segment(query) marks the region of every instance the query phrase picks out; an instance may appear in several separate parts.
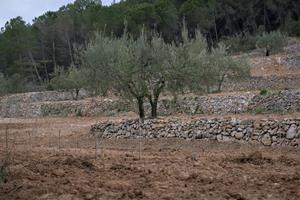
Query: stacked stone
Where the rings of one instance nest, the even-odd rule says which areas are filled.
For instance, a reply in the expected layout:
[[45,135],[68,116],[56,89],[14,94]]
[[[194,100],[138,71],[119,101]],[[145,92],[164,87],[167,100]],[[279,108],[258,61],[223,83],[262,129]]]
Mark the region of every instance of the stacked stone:
[[292,75],[280,77],[276,76],[260,77],[253,77],[245,78],[238,80],[226,79],[223,84],[222,91],[226,92],[245,91],[260,90],[264,89],[269,88],[273,90],[292,89],[298,89],[300,84],[300,79],[299,75],[295,74],[296,75]]
[[285,90],[277,92],[276,92],[272,94],[262,95],[258,95],[254,96],[248,106],[249,111],[250,110],[258,108],[263,108],[268,111],[278,111],[291,112],[300,111],[300,90]]
[[130,120],[119,122],[108,122],[95,124],[91,127],[90,134],[97,135],[101,138],[124,138],[124,139],[141,137],[148,138],[172,138],[195,139],[206,139],[217,140],[221,142],[233,142],[238,141],[242,142],[259,143],[268,146],[300,146],[300,119],[290,119],[276,120],[272,119],[256,120],[242,120],[234,119],[215,118],[213,119],[194,119],[190,120],[174,119],[155,119],[147,120],[142,123],[138,120]]
[[[177,101],[175,102],[170,98],[166,97],[162,97],[158,103],[158,111],[159,115],[171,115],[179,113],[194,114],[219,114],[244,113],[253,110],[263,109],[271,113],[282,112],[300,112],[300,89],[296,89],[294,90],[286,90],[278,92],[274,92],[266,95],[261,95],[256,92],[248,92],[236,94],[199,96],[191,95],[178,97]],[[32,93],[13,95],[0,99],[0,117],[33,117],[56,116],[109,116],[116,115],[122,112],[134,111],[137,112],[136,107],[134,102],[127,101],[115,98],[114,99],[106,98],[85,99],[76,101],[69,100],[70,94],[67,96],[68,93],[46,92],[44,97],[42,93]],[[145,109],[149,116],[150,109],[150,105],[145,102]]]

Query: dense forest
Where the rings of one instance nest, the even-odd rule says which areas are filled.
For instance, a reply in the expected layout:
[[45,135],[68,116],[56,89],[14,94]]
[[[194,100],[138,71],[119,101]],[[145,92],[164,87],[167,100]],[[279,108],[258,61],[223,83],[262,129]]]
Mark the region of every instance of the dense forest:
[[[100,31],[108,36],[121,37],[124,31],[124,23],[128,32],[133,38],[138,38],[142,29],[149,32],[159,32],[166,43],[180,43],[182,25],[185,20],[190,39],[194,37],[196,29],[201,31],[209,46],[213,46],[222,41],[236,41],[231,38],[245,39],[256,35],[277,30],[284,32],[291,36],[300,36],[300,1],[294,0],[176,0],[128,0],[114,3],[110,6],[102,6],[100,0],[76,0],[75,2],[62,7],[56,12],[48,12],[36,18],[32,24],[28,24],[19,17],[12,19],[0,30],[0,79],[7,79],[6,91],[12,91],[16,92],[45,89],[53,76],[55,69],[59,66],[66,70],[71,66],[80,66],[81,50],[86,48],[89,42],[95,38],[95,33]],[[254,48],[250,45],[249,49]]]

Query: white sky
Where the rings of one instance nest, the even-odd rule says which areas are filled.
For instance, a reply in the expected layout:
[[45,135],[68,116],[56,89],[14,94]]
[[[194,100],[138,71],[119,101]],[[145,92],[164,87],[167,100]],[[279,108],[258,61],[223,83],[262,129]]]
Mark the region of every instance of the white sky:
[[[28,23],[31,23],[34,18],[39,16],[43,14],[48,11],[56,11],[62,6],[75,1],[73,0],[0,0],[0,28],[4,26],[6,22],[15,17],[20,16]],[[102,4],[105,5],[110,5],[112,1],[113,0],[102,0]]]

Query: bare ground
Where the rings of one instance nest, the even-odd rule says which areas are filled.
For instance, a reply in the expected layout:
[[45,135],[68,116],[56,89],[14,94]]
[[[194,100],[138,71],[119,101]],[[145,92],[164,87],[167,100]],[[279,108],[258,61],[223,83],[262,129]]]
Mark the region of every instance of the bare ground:
[[[88,134],[89,126],[96,121],[107,120],[107,118],[48,118],[31,120],[27,119],[8,119],[0,121],[1,136],[0,145],[0,162],[6,160],[7,150],[9,154],[8,173],[0,187],[0,199],[59,199],[63,200],[74,199],[212,199],[276,199],[300,199],[300,149],[286,148],[269,148],[244,144],[228,143],[220,143],[209,141],[188,141],[176,139],[144,140],[105,140],[95,144],[95,139]],[[111,120],[120,120],[121,118],[111,118]],[[285,116],[275,116],[280,118]]]

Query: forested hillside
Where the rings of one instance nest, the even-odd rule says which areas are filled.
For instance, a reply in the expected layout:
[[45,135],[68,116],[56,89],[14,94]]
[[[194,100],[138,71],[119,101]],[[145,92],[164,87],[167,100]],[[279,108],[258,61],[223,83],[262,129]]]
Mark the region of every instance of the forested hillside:
[[[21,17],[12,18],[0,31],[0,79],[6,81],[5,90],[9,92],[18,92],[46,88],[57,66],[62,66],[65,70],[71,66],[80,66],[80,58],[81,50],[85,49],[90,40],[94,38],[96,31],[102,31],[108,36],[113,35],[121,38],[124,28],[124,22],[126,22],[128,33],[137,39],[143,27],[147,31],[154,31],[159,32],[167,43],[175,42],[177,45],[181,40],[182,21],[186,22],[190,37],[194,37],[195,29],[199,28],[210,46],[214,45],[221,41],[234,46],[238,41],[246,41],[250,38],[263,33],[278,30],[286,33],[290,36],[300,36],[300,2],[296,0],[178,0],[129,0],[103,7],[98,0],[77,0],[73,3],[62,7],[56,12],[48,12],[36,18],[32,24],[26,24]],[[245,43],[242,48],[233,51],[255,48],[254,43]]]

